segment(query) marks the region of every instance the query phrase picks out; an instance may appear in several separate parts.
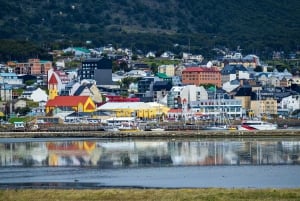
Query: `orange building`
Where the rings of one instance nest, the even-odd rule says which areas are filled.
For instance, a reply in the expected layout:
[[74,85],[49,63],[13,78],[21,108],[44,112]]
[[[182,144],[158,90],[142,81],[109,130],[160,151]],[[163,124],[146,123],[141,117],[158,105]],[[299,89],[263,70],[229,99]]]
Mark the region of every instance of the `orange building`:
[[13,71],[17,74],[21,74],[36,75],[46,75],[49,69],[50,70],[52,67],[52,62],[50,61],[46,61],[38,59],[29,59],[28,62],[21,63],[17,62],[8,62],[7,64],[15,70]]
[[67,111],[86,112],[93,112],[96,110],[96,106],[95,104],[89,96],[57,96],[53,99],[48,101],[46,105],[46,113],[48,113],[54,110],[56,110],[58,109],[62,111]]
[[212,84],[218,86],[216,87],[221,87],[221,74],[220,70],[216,67],[189,67],[182,71],[182,83],[184,84],[191,85],[195,85],[197,86],[205,84]]

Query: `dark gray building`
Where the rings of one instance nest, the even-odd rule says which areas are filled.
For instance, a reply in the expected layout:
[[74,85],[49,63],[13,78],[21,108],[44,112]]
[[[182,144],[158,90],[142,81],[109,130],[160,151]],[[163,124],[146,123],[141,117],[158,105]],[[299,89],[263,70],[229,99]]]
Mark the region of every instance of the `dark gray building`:
[[104,58],[89,58],[91,59],[86,59],[86,60],[82,62],[82,67],[79,72],[80,80],[88,79],[92,79],[95,80],[97,85],[111,85],[113,84],[112,79],[112,62],[110,59]]

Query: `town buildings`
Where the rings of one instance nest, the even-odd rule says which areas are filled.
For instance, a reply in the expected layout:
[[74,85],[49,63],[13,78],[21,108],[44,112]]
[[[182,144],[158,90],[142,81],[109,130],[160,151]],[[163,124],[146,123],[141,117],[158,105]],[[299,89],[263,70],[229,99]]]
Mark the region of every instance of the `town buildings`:
[[[162,110],[165,116],[180,116],[175,113],[188,113],[189,118],[195,115],[214,115],[220,112],[224,113],[231,118],[240,118],[250,113],[256,116],[261,116],[265,115],[274,116],[278,115],[279,111],[286,110],[290,113],[300,108],[300,101],[297,97],[300,91],[297,87],[299,83],[299,77],[294,77],[287,69],[280,73],[275,67],[272,72],[267,72],[265,67],[263,72],[255,72],[254,68],[262,63],[256,55],[249,55],[243,58],[241,54],[225,55],[222,60],[210,62],[205,66],[201,62],[205,59],[200,55],[184,54],[180,63],[158,65],[157,72],[152,72],[150,65],[139,60],[133,62],[129,59],[132,55],[121,50],[116,51],[112,46],[101,49],[89,50],[78,48],[69,48],[65,50],[75,53],[76,59],[80,58],[81,64],[79,68],[72,71],[64,69],[64,65],[51,67],[53,63],[37,59],[31,59],[24,63],[10,62],[8,66],[0,66],[6,72],[0,71],[0,92],[1,100],[9,102],[15,99],[25,99],[45,103],[31,110],[36,113],[48,115],[63,112],[86,112],[93,116],[98,115],[97,111],[108,111],[117,116],[131,116],[144,119],[156,118]],[[37,77],[31,88],[24,88],[23,74]],[[161,56],[165,62],[170,58],[174,59],[174,54],[166,51]],[[127,83],[128,89],[120,86],[124,78],[132,78],[133,82]],[[114,69],[115,73],[113,78],[113,61],[116,66],[125,62],[127,66],[122,69]],[[40,89],[45,85],[38,80],[44,78],[48,89],[48,93]],[[23,93],[14,96],[18,87],[23,87]],[[149,103],[163,104],[158,108]],[[99,53],[104,52],[108,54],[104,57]],[[117,52],[123,52],[119,56]],[[81,97],[87,97],[84,101]]]

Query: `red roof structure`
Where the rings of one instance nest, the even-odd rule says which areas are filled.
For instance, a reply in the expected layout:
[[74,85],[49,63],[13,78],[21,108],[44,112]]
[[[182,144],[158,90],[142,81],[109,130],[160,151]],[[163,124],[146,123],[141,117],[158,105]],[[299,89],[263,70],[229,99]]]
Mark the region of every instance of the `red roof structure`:
[[46,105],[46,107],[53,107],[70,106],[78,106],[79,103],[81,103],[83,104],[87,102],[89,97],[90,96],[56,96],[53,100],[49,100]]
[[55,75],[53,73],[48,82],[48,84],[58,84],[58,82]]

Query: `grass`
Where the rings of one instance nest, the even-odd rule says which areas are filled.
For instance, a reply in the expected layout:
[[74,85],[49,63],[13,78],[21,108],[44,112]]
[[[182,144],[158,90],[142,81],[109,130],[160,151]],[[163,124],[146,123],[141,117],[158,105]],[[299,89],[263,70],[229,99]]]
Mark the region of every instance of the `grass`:
[[22,201],[37,201],[41,200],[46,201],[66,201],[70,200],[75,201],[119,201],[123,200],[138,201],[194,201],[198,200],[209,201],[237,200],[248,201],[260,200],[265,201],[287,201],[300,200],[300,189],[225,189],[209,188],[207,189],[159,189],[155,190],[153,189],[149,190],[135,189],[110,189],[88,190],[55,190],[51,189],[47,190],[10,190],[0,190],[0,200],[11,201],[15,200]]

